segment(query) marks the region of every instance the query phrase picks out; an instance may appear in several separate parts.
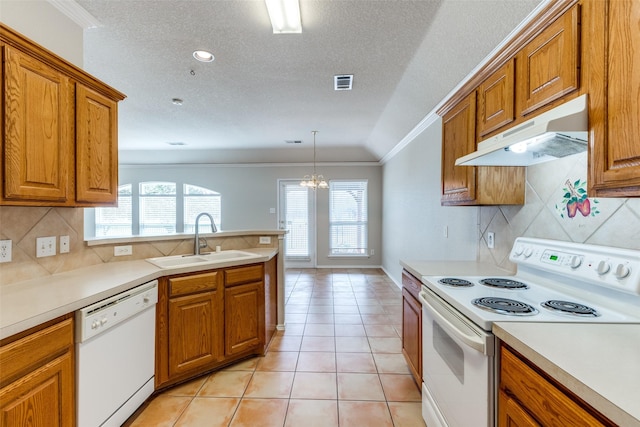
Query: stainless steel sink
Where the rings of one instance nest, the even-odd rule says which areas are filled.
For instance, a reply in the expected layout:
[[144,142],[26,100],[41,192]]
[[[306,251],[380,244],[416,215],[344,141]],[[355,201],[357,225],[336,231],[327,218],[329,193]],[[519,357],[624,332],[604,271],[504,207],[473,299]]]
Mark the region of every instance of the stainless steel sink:
[[255,258],[260,258],[260,255],[252,253],[236,250],[228,250],[226,251],[214,252],[197,255],[183,255],[159,257],[146,259],[149,262],[161,268],[166,269],[203,265]]

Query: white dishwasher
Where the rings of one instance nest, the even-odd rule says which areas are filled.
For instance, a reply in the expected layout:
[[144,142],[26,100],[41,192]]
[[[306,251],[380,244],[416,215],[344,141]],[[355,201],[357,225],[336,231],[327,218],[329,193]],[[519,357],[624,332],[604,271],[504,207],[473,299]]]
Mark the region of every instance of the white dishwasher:
[[155,280],[76,311],[77,423],[78,427],[121,426],[152,393],[154,389],[155,343],[155,306],[157,302],[157,286],[158,282]]

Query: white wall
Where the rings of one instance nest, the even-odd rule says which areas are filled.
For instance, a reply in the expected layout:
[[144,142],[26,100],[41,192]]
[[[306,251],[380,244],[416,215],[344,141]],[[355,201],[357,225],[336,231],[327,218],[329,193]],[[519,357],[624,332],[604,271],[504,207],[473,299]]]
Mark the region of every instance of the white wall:
[[[444,207],[440,206],[441,182],[441,121],[439,119],[384,165],[383,170],[383,193],[384,197],[383,218],[383,267],[389,276],[400,284],[402,271],[399,260],[476,260],[478,245],[478,207]],[[444,227],[448,227],[448,237],[444,236]]]
[[45,0],[0,0],[0,21],[30,39],[79,67],[83,67],[83,29],[73,21]]
[[[131,182],[160,180],[169,181],[175,180],[209,188],[220,193],[222,197],[222,228],[226,230],[261,229],[278,229],[278,215],[270,213],[270,208],[278,208],[278,179],[300,179],[311,171],[311,166],[241,166],[221,165],[130,166],[120,165],[119,180],[120,185]],[[368,179],[369,221],[369,248],[375,250],[375,256],[360,258],[337,259],[328,257],[329,249],[328,233],[329,227],[328,208],[329,202],[327,190],[317,190],[316,194],[318,266],[381,266],[382,194],[382,167],[375,164],[363,166],[318,166],[318,173],[322,173],[327,179]]]

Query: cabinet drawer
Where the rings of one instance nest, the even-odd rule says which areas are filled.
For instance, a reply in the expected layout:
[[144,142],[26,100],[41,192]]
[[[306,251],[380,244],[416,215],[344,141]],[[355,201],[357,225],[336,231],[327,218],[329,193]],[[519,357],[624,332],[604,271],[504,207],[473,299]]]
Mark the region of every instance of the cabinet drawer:
[[3,385],[28,372],[38,365],[45,363],[63,353],[74,344],[74,336],[73,319],[69,318],[39,331],[33,333],[0,348],[0,371],[2,374],[0,384]]
[[225,272],[225,285],[228,286],[251,282],[256,281],[262,281],[263,277],[263,266],[264,265],[260,264],[253,265],[244,267],[227,269]]
[[602,423],[569,396],[534,370],[518,357],[507,349],[503,347],[501,351],[501,376],[500,381],[501,389],[505,390],[533,414],[542,425],[583,426],[598,426],[609,425]]
[[403,288],[405,288],[415,299],[419,301],[418,295],[421,289],[422,284],[419,280],[405,270],[403,270],[402,277],[402,282]]
[[178,277],[169,279],[169,295],[170,297],[214,290],[218,287],[218,283],[221,276],[221,272],[216,271],[183,277]]

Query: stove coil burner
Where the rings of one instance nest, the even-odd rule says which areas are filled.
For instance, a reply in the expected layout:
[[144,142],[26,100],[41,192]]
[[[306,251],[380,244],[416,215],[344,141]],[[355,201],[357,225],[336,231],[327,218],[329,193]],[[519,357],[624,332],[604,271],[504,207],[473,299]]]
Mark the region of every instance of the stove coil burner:
[[579,303],[557,300],[547,300],[549,301],[542,302],[541,305],[546,308],[555,312],[565,314],[577,316],[582,317],[598,317],[601,315],[595,309]]
[[530,305],[520,301],[505,298],[495,297],[483,297],[472,300],[472,304],[482,309],[499,314],[521,316],[534,315],[538,313],[537,309]]
[[455,287],[469,287],[474,286],[473,283],[463,279],[453,278],[443,278],[439,280],[438,279],[438,283],[448,286]]
[[530,287],[524,283],[517,281],[508,279],[500,278],[488,278],[480,280],[481,284],[491,287],[503,289],[527,289]]

